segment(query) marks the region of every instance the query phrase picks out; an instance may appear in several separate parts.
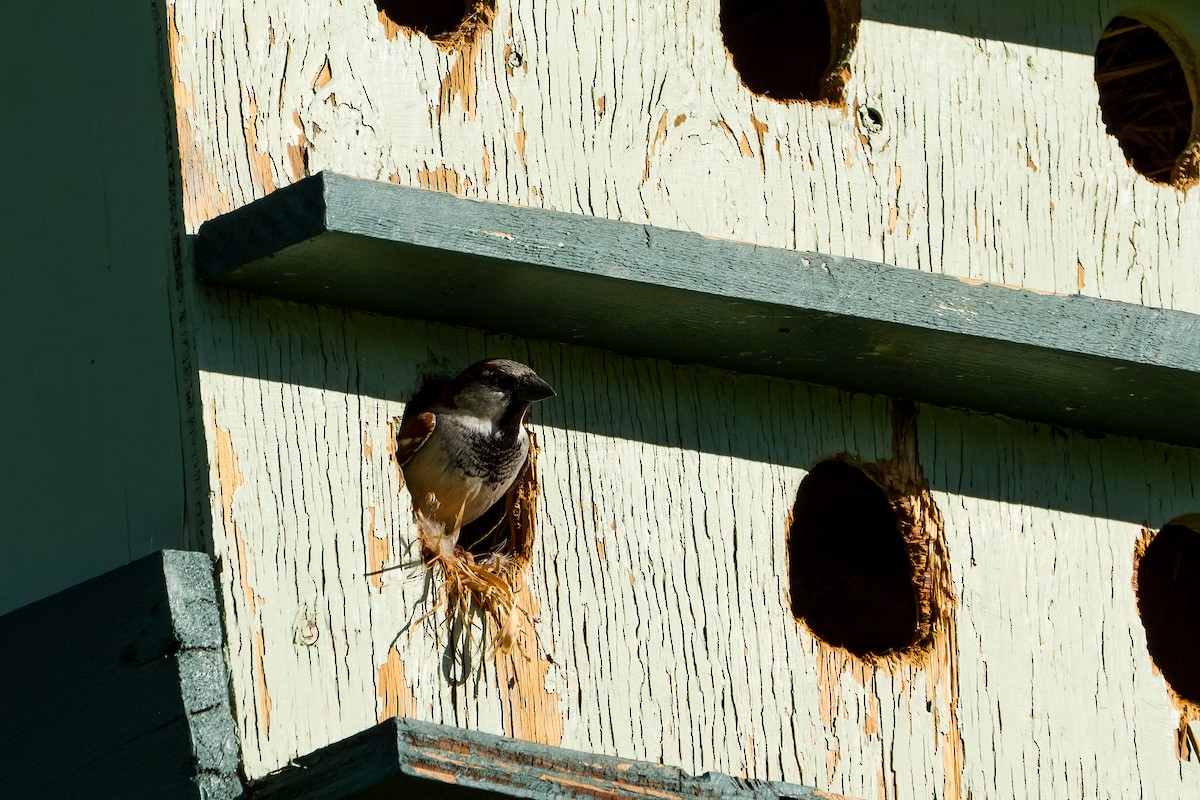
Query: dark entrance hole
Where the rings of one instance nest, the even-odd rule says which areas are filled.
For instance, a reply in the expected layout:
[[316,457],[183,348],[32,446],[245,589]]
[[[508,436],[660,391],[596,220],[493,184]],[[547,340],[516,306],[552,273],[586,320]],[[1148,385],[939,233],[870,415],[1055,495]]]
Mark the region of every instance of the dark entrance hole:
[[376,8],[395,24],[426,35],[432,39],[445,39],[451,37],[468,23],[486,19],[494,5],[494,0],[376,0]]
[[1095,53],[1095,73],[1103,122],[1108,132],[1115,137],[1129,162],[1142,175],[1154,181],[1184,188],[1194,183],[1197,176],[1193,137],[1194,104],[1188,76],[1177,54],[1156,28],[1143,20],[1118,15],[1111,21],[1102,34]]
[[906,649],[918,643],[918,608],[913,566],[895,509],[882,488],[864,471],[844,461],[833,459],[818,463],[800,484],[788,539],[790,595],[793,615],[803,621],[818,638],[863,657],[877,656]]
[[1200,703],[1200,533],[1182,524],[1167,524],[1150,542],[1136,567],[1136,584],[1138,611],[1145,629],[1149,654],[1173,690],[1183,698],[1194,703]]
[[744,84],[755,93],[778,100],[804,100],[814,102],[841,103],[845,80],[844,67],[855,41],[859,19],[858,0],[721,0],[720,25],[725,46]]

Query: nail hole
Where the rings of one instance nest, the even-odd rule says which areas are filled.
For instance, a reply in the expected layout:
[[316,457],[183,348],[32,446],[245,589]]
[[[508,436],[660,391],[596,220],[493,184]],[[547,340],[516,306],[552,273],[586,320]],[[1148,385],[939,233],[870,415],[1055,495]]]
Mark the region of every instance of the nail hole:
[[863,658],[901,651],[919,644],[922,636],[912,560],[901,526],[915,527],[911,520],[901,520],[897,512],[906,506],[892,502],[881,486],[860,468],[839,458],[819,462],[801,482],[794,507],[788,540],[790,593],[793,615],[805,623],[812,633],[827,643],[844,648]]
[[876,134],[882,131],[884,127],[884,121],[882,112],[875,108],[868,106],[860,106],[858,112],[860,124],[863,130],[869,134]]
[[1137,18],[1117,16],[1106,27],[1099,40],[1095,55],[1095,74],[1102,118],[1107,130],[1116,140],[1133,168],[1150,180],[1182,189],[1196,184],[1200,162],[1197,157],[1193,98],[1197,85],[1196,77],[1186,72],[1177,52],[1168,39],[1183,45],[1167,28]]
[[847,62],[856,40],[861,13],[858,0],[721,0],[720,25],[724,42],[734,66],[746,87],[755,93],[781,101],[801,100],[839,105],[843,102],[843,90],[848,74]]
[[426,36],[438,42],[452,42],[457,39],[467,37],[478,26],[487,26],[494,12],[494,0],[376,0],[375,4],[381,15],[395,25]]
[[1180,523],[1169,523],[1153,536],[1135,565],[1135,586],[1138,611],[1146,632],[1147,648],[1152,660],[1170,686],[1181,698],[1200,704],[1200,608],[1196,601],[1197,588],[1200,584],[1200,534],[1190,526]]

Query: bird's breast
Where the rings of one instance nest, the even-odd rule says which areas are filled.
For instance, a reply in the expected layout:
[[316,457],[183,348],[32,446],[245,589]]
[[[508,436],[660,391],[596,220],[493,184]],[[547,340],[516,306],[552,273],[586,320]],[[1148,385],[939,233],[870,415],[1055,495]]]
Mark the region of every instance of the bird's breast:
[[514,483],[526,461],[529,451],[529,437],[523,427],[509,437],[501,431],[491,434],[469,424],[461,424],[451,417],[440,418],[434,432],[403,469],[405,478],[415,502],[422,511],[432,515],[448,525],[469,523],[481,515],[504,495]]

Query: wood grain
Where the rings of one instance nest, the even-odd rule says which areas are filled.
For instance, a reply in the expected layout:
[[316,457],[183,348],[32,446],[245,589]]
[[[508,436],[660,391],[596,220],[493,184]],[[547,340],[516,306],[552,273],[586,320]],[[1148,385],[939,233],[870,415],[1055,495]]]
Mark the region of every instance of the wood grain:
[[[1191,796],[1200,792],[1200,766],[1177,756],[1179,716],[1149,659],[1131,588],[1132,552],[1143,530],[1200,507],[1200,452],[920,405],[915,450],[942,520],[955,604],[954,628],[922,661],[869,667],[815,640],[788,614],[784,532],[799,482],[817,460],[844,451],[867,463],[892,457],[891,403],[879,397],[323,306],[303,305],[190,285],[213,492],[220,444],[242,481],[211,504],[244,766],[252,779],[393,714],[502,734],[515,704],[537,696],[543,731],[560,730],[564,747],[798,784],[860,797]],[[1197,199],[1141,180],[1103,129],[1092,75],[1091,46],[1116,8],[1109,0],[1006,4],[866,2],[843,109],[770,102],[743,89],[718,37],[717,2],[500,3],[491,27],[459,49],[383,27],[372,3],[289,5],[280,0],[177,0],[168,6],[187,229],[319,170],[794,250],[808,250],[971,279],[1198,313],[1200,289],[1188,256],[1200,246]],[[390,426],[425,371],[451,373],[486,354],[527,360],[560,390],[534,421],[542,447],[538,531],[528,585],[540,611],[533,651],[550,665],[544,672],[495,664],[481,634],[446,630],[416,555],[408,502],[389,454]],[[875,109],[883,127],[863,129],[860,108]]]
[[[1175,760],[1177,719],[1165,685],[1150,664],[1131,586],[1131,553],[1144,523],[1154,526],[1195,505],[1200,452],[1116,438],[1098,439],[994,417],[920,407],[915,452],[942,517],[956,607],[954,634],[920,660],[869,667],[816,640],[789,616],[785,537],[788,514],[807,466],[845,451],[867,462],[892,457],[891,404],[869,396],[389,318],[211,290],[204,381],[210,430],[226,430],[244,481],[231,495],[236,537],[216,513],[234,685],[248,774],[258,776],[394,713],[496,733],[512,732],[510,703],[533,704],[559,726],[564,747],[797,783],[858,796],[1004,797],[1037,785],[1055,793],[1116,791],[1133,780],[1170,796],[1195,789],[1196,765]],[[433,607],[434,589],[419,565],[409,502],[388,451],[392,422],[424,372],[469,362],[487,354],[531,362],[560,392],[534,419],[542,449],[538,535],[528,582],[541,612],[530,654],[550,664],[543,674],[490,659],[484,633],[451,631]],[[387,539],[388,570],[378,574],[378,539]],[[271,728],[260,727],[264,695],[269,695]]]
[[467,796],[477,800],[504,800],[515,796],[532,800],[564,800],[593,796],[610,800],[740,800],[828,800],[829,795],[793,784],[746,781],[715,773],[693,776],[675,768],[538,745],[507,738],[411,720],[392,720],[298,760],[256,783],[251,792],[257,798],[366,800],[370,798],[416,796],[438,800]]
[[1051,296],[821,254],[744,245],[643,225],[456,199],[439,193],[321,173],[204,224],[196,238],[197,268],[204,279],[293,299],[314,301],[690,363],[789,378],[1192,446],[1200,445],[1200,421],[1177,413],[1179,398],[1200,394],[1200,315],[1079,296]]
[[[372,5],[358,2],[293,10],[280,0],[176,1],[169,8],[175,39],[174,61],[188,228],[321,169],[412,185],[440,185],[468,196],[676,228],[762,245],[827,253],[1045,291],[1087,295],[1200,312],[1200,293],[1186,258],[1200,243],[1196,197],[1140,179],[1102,125],[1090,53],[1117,5],[1108,0],[1080,0],[1051,4],[1022,0],[1003,15],[975,3],[928,3],[919,11],[866,1],[843,109],[771,102],[744,89],[720,40],[717,3],[666,4],[630,1],[611,8],[525,1],[500,6],[490,28],[460,49],[446,49],[419,35],[388,36]],[[1190,36],[1200,29],[1199,11],[1176,1],[1160,10]],[[875,109],[884,124],[877,133],[863,129],[857,109]],[[227,113],[245,124],[222,124]]]

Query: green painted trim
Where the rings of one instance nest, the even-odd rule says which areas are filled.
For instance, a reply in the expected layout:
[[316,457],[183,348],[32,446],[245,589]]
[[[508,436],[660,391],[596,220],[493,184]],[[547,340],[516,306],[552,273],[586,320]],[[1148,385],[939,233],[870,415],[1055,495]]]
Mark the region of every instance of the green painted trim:
[[1181,402],[1200,395],[1200,316],[1081,296],[1051,296],[847,258],[759,247],[637,224],[454,198],[446,194],[321,173],[203,225],[196,238],[197,267],[204,280],[302,301],[332,304],[749,373],[774,376],[1170,443],[1200,446],[1200,417],[1178,413]]
[[648,797],[699,800],[817,800],[813,789],[792,784],[739,779],[712,772],[694,778],[678,768],[541,745],[505,737],[409,719],[391,719],[364,732],[292,761],[289,766],[252,784],[248,795],[255,800],[317,800],[361,800],[388,797],[420,797],[429,800],[498,800],[515,797],[542,800],[588,797],[624,798],[644,800]]
[[0,798],[193,798],[197,800],[230,800],[244,796],[238,775],[239,747],[230,705],[223,634],[214,583],[212,558],[199,552],[161,551],[0,617],[0,640],[10,643],[0,664],[0,683],[6,695],[0,715]]

